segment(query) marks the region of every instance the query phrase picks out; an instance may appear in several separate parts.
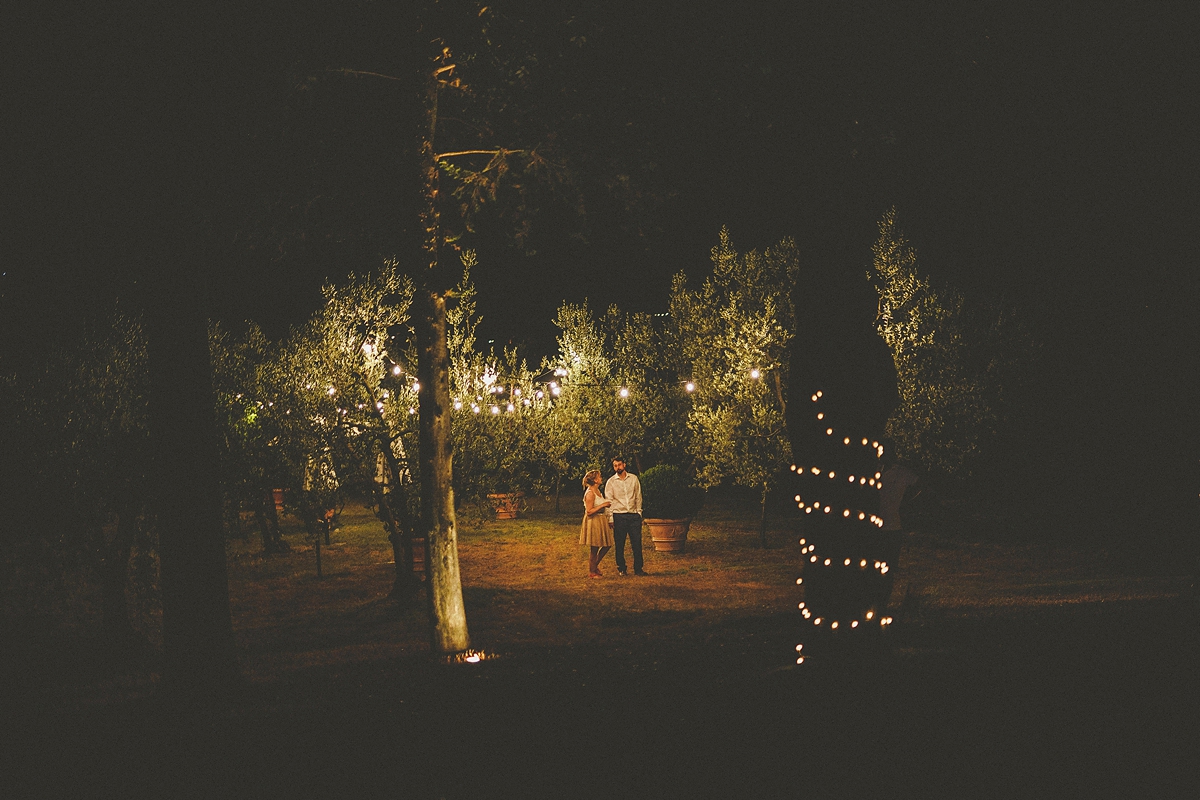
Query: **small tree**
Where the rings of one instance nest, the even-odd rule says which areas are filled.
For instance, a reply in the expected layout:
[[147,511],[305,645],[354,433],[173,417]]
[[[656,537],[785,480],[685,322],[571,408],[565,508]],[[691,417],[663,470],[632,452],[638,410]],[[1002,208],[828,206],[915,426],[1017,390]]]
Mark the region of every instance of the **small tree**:
[[897,226],[896,210],[889,210],[879,222],[880,235],[873,248],[873,271],[879,296],[878,329],[890,349],[896,369],[900,404],[887,423],[887,433],[895,442],[899,453],[937,474],[968,477],[1008,412],[1021,380],[1016,366],[1034,351],[1032,340],[1017,318],[1001,305],[970,304],[957,291],[935,288],[919,270],[916,252]]
[[335,488],[348,481],[373,488],[377,512],[389,532],[396,563],[395,595],[408,598],[414,589],[412,542],[415,504],[416,400],[419,385],[408,370],[414,359],[408,313],[413,297],[412,283],[400,274],[396,262],[388,260],[374,276],[350,276],[343,285],[328,285],[322,290],[327,304],[285,344],[269,381],[284,410],[281,418],[295,506],[313,536],[320,532],[314,527],[334,500]]
[[791,297],[799,267],[795,243],[789,238],[762,253],[755,250],[740,255],[733,246],[727,229],[723,227],[712,253],[714,272],[696,291],[688,288],[684,274],[674,277],[670,300],[670,321],[680,371],[694,381],[693,406],[689,419],[692,453],[698,463],[697,482],[706,489],[725,482],[760,490],[760,540],[765,547],[767,497],[792,456],[786,425],[789,347],[794,334],[794,314]]

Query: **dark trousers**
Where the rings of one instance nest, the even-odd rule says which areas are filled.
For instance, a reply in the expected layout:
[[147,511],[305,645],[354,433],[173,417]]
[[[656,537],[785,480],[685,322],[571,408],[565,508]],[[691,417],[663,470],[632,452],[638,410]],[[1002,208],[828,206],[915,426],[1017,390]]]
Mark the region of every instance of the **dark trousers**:
[[634,513],[613,513],[613,525],[615,544],[615,555],[618,571],[624,573],[627,569],[625,558],[625,541],[628,536],[632,552],[634,572],[641,572],[643,568],[642,542],[641,538],[642,522],[641,515]]

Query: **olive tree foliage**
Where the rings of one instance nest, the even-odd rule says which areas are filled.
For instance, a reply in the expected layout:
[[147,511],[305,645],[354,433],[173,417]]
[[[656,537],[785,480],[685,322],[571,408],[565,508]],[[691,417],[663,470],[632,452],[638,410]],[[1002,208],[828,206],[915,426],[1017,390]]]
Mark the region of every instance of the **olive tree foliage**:
[[677,370],[694,380],[693,404],[688,420],[691,452],[697,464],[696,482],[705,489],[726,483],[759,489],[761,496],[764,532],[767,496],[791,459],[791,447],[785,424],[788,393],[789,349],[795,332],[795,316],[791,298],[798,275],[798,256],[795,242],[789,238],[764,251],[737,252],[725,227],[721,229],[718,243],[712,250],[713,272],[696,290],[688,287],[685,274],[675,275],[670,294],[670,317],[674,346],[669,350],[677,360]]
[[226,525],[236,536],[241,534],[241,513],[244,508],[252,513],[260,532],[264,553],[284,552],[290,548],[281,535],[271,490],[289,488],[296,484],[286,456],[280,417],[285,408],[276,405],[280,398],[268,380],[274,369],[275,350],[257,325],[249,322],[239,334],[214,321],[209,329],[215,410],[217,421],[220,474],[226,513]]
[[153,529],[146,505],[149,499],[150,447],[148,422],[146,333],[141,319],[113,307],[86,325],[81,335],[68,344],[51,348],[38,367],[25,374],[8,376],[4,382],[7,458],[20,460],[25,494],[20,504],[40,509],[36,525],[24,525],[26,566],[49,585],[61,587],[82,567],[87,585],[98,577],[103,625],[110,642],[121,643],[132,633],[127,590],[138,588],[143,598],[151,599],[155,582]]
[[936,288],[919,269],[916,251],[899,229],[895,208],[885,214],[879,224],[880,235],[873,247],[873,275],[879,296],[878,330],[892,352],[901,402],[887,423],[887,434],[895,441],[898,453],[936,474],[966,478],[975,470],[986,448],[1008,416],[1021,383],[1019,366],[1035,353],[1036,345],[1018,316],[1001,304],[971,304],[957,290]]
[[351,275],[341,284],[324,286],[325,305],[285,342],[269,380],[282,400],[285,455],[290,464],[297,510],[314,530],[318,521],[340,501],[340,493],[351,486],[370,491],[376,512],[386,527],[396,555],[396,593],[409,594],[415,587],[412,574],[416,503],[417,399],[419,386],[412,373],[415,357],[410,318],[414,286],[393,261],[386,261],[375,275]]
[[454,449],[454,489],[457,502],[482,503],[488,493],[504,493],[546,488],[545,432],[549,421],[550,404],[545,391],[540,391],[537,376],[513,348],[485,354],[476,347],[476,330],[481,319],[476,312],[476,293],[469,274],[476,265],[475,254],[468,250],[461,255],[464,269],[461,281],[452,292],[455,302],[447,307],[447,347],[450,356],[449,385],[453,411],[451,432]]
[[554,323],[560,330],[557,355],[543,363],[544,370],[556,376],[550,390],[556,403],[547,442],[553,470],[579,478],[589,468],[601,468],[619,454],[638,470],[660,463],[685,464],[687,457],[686,396],[683,384],[664,352],[667,342],[664,325],[648,314],[623,312],[613,305],[598,319],[586,304],[567,304],[560,306]]

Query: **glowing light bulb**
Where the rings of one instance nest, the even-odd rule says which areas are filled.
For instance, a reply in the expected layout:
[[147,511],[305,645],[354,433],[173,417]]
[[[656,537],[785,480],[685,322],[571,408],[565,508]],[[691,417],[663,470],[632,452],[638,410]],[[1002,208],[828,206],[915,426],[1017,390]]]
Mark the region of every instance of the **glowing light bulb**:
[[847,445],[851,442],[850,441],[849,437],[844,437],[843,443],[845,444],[843,445]]
[[853,477],[855,476],[851,475],[848,478],[848,482],[853,483],[855,478]]
[[867,560],[860,560],[860,567],[865,567],[867,562],[865,561]]
[[402,371],[400,366],[397,365],[393,367],[392,371],[393,375],[398,376],[400,375]]
[[872,611],[867,611],[865,617],[867,620],[871,620],[874,616]]
[[561,389],[557,386],[553,386],[551,390],[551,391],[554,396],[559,396]]
[[790,471],[796,472],[797,470],[797,466],[794,464],[793,463],[790,467]]
[[865,438],[863,438],[861,443],[864,447],[865,446],[868,444],[868,440]]
[[817,560],[816,556],[814,556],[810,557],[810,563],[815,563]]
[[688,381],[685,385],[685,391],[690,393],[695,391],[695,385],[693,381]]
[[827,558],[827,559],[824,560],[824,566],[829,566],[831,562],[831,560]]
[[798,542],[802,545],[806,544],[806,539],[802,538]]
[[334,396],[336,393],[336,391],[334,387],[329,387],[326,393],[330,396]]
[[820,469],[814,466],[811,469],[812,474],[816,475],[820,475],[821,471]]
[[750,370],[750,377],[755,380],[759,378],[761,373],[758,368],[754,368]]
[[798,578],[796,582],[798,586],[799,585],[803,583],[803,579],[802,578]]
[[824,416],[824,413],[820,413],[817,415],[817,419],[819,420],[823,420]]
[[871,446],[877,448],[879,445],[880,444],[876,441],[872,441]]
[[476,655],[471,655],[466,657],[465,661],[472,663],[476,663],[480,661],[480,656]]
[[461,410],[463,403],[459,400],[455,400],[454,403],[454,409],[457,410]]
[[490,408],[491,413],[494,415],[499,415],[500,411],[499,407],[496,405],[492,405]]
[[831,479],[835,478],[836,474],[832,469],[829,473],[829,478]]
[[412,387],[412,391],[415,393],[420,392],[421,388],[421,386],[419,382],[414,382]]
[[805,608],[806,603],[802,602],[800,603],[799,603],[798,607],[802,609]]
[[506,405],[506,410],[511,413],[511,412],[515,411],[515,405],[511,402]]
[[473,413],[478,414],[481,410],[479,406],[474,404],[473,403],[471,408]]
[[801,496],[797,494],[798,495],[795,495],[794,499],[796,502],[800,502],[801,500]]
[[876,479],[870,479],[868,482],[870,486],[875,486],[876,481],[874,480]]
[[818,397],[815,393],[811,398],[813,402],[816,402],[818,398]]
[[816,393],[816,396],[819,398],[823,396],[823,392],[820,390],[819,389]]
[[858,625],[859,624],[857,620],[853,621],[852,620],[851,626],[852,628],[856,628]]
[[863,477],[859,479],[860,486],[861,485],[865,485],[867,481],[868,480],[864,477]]
[[864,520],[866,516],[864,512],[860,512],[858,515],[858,519],[860,520]]
[[383,410],[384,406],[383,402],[381,401],[377,401],[376,406],[377,410]]
[[875,480],[876,479],[878,479],[881,477],[881,473],[880,472],[876,472],[874,475]]
[[831,512],[831,507],[829,506],[825,506],[824,511],[824,513],[828,513],[827,514]]
[[629,391],[627,387],[621,387],[618,392],[618,395],[622,398],[628,398],[629,394]]
[[837,621],[833,621],[830,626],[831,629],[837,629],[839,624]]
[[845,566],[849,566],[851,562],[852,561],[848,558],[844,560],[844,564]]
[[810,513],[812,512],[812,508],[810,507],[806,507],[805,509],[805,513]]
[[796,664],[799,665],[804,663],[804,657],[800,657],[796,659]]
[[543,399],[544,395],[544,393],[540,390],[538,390],[535,394],[536,399]]
[[818,617],[814,620],[814,624],[819,625],[821,624],[822,620],[822,618]]
[[833,431],[833,429],[832,428],[828,428],[826,431],[827,436],[828,435],[832,435]]
[[843,514],[844,517],[848,518],[850,515],[850,510],[848,509],[844,509]]

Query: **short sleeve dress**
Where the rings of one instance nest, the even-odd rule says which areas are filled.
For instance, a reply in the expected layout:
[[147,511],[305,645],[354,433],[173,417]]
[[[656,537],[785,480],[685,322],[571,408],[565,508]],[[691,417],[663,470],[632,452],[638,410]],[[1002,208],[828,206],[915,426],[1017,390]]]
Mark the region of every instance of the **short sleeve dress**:
[[[585,513],[582,523],[579,544],[592,547],[614,546],[614,541],[612,527],[607,514],[602,510],[590,516],[586,513],[587,501],[586,491],[583,499],[585,507]],[[602,498],[597,491],[596,498],[598,502]],[[591,492],[595,490],[590,488],[587,491]]]

